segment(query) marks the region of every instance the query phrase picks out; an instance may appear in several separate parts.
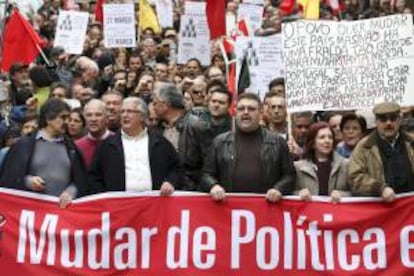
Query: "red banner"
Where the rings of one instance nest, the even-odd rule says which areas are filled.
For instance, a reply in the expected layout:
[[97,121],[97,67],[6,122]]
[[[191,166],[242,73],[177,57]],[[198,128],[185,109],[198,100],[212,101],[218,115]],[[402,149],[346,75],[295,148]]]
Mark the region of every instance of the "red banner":
[[414,275],[414,197],[405,195],[392,204],[385,204],[371,199],[351,199],[336,205],[319,199],[312,202],[302,202],[294,199],[285,199],[280,203],[269,205],[262,196],[231,195],[222,203],[216,203],[209,197],[201,195],[162,197],[151,195],[131,195],[115,193],[100,195],[78,200],[66,209],[59,209],[55,198],[4,189],[0,189],[0,268],[2,273],[21,275],[242,275]]

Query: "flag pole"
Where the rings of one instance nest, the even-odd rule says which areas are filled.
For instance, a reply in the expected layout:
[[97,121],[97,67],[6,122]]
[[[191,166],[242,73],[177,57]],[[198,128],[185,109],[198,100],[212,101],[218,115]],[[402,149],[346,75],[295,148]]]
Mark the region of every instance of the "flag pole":
[[6,23],[7,19],[7,12],[9,4],[7,0],[4,4],[5,4],[4,11],[4,17],[1,21],[0,24],[2,24],[1,34],[0,47],[0,55],[2,55],[3,49],[4,36]]
[[37,49],[40,53],[45,62],[48,66],[51,66],[52,65],[41,48],[36,42],[35,44]]

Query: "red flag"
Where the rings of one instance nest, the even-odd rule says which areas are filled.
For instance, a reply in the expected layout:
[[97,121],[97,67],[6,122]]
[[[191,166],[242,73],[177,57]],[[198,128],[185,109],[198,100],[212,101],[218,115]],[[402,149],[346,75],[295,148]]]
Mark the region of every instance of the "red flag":
[[280,10],[284,15],[288,15],[292,13],[293,13],[295,6],[295,0],[282,0],[280,4]]
[[97,0],[95,7],[95,17],[96,21],[103,23],[103,4],[105,4],[105,0]]
[[39,48],[45,46],[45,42],[41,39],[27,20],[16,10],[14,10],[5,28],[3,46],[2,60],[1,69],[7,72],[12,64],[16,62],[20,62],[27,64],[31,63],[39,53]]
[[226,35],[225,6],[225,0],[207,0],[206,3],[206,11],[207,19],[210,31],[210,39],[215,39]]
[[227,39],[223,39],[222,43],[226,54],[229,56],[231,54],[232,54],[234,47],[233,41]]
[[232,115],[232,117],[235,113],[235,103],[237,99],[236,98],[237,93],[236,92],[236,86],[235,88],[236,82],[236,65],[235,63],[231,63],[230,65],[229,63],[229,73],[227,83],[229,89],[233,97],[233,100],[230,107],[230,115]]
[[238,29],[241,35],[242,34],[244,36],[249,36],[249,30],[247,22],[245,18],[242,18],[238,23]]

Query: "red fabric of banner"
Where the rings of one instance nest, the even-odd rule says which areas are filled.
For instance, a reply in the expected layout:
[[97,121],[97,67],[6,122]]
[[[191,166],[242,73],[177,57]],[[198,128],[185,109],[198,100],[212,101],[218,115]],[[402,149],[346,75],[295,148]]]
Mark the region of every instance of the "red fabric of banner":
[[168,197],[109,194],[75,202],[68,209],[59,209],[56,202],[27,197],[25,193],[0,189],[0,265],[2,273],[23,275],[251,275],[414,275],[414,215],[411,211],[414,203],[414,197],[404,197],[391,204],[364,201],[335,204],[328,202],[304,202],[286,199],[276,204],[268,204],[262,196],[229,196],[225,202],[217,203],[208,196],[178,196]]
[[2,70],[7,72],[12,64],[16,62],[21,62],[25,64],[31,63],[39,53],[36,43],[40,47],[44,47],[44,42],[35,31],[28,21],[16,10],[14,10],[5,28],[4,37],[2,59],[2,64],[1,66]]
[[225,6],[225,1],[223,0],[207,0],[206,3],[206,11],[207,19],[210,31],[210,39],[215,39],[226,35]]

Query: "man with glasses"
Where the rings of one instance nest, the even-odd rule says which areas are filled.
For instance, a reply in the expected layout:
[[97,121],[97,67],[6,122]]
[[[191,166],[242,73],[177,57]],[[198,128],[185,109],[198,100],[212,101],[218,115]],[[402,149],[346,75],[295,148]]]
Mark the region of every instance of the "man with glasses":
[[174,148],[165,138],[158,134],[148,131],[145,123],[148,117],[148,111],[147,106],[143,100],[137,97],[129,97],[123,100],[121,111],[121,130],[114,135],[104,140],[98,149],[90,172],[90,178],[92,182],[94,193],[109,191],[117,191],[140,192],[155,190],[160,190],[161,195],[171,195],[174,190],[182,184],[182,168],[180,164],[179,157]]
[[202,181],[214,200],[224,200],[226,192],[240,192],[261,193],[266,194],[266,199],[270,202],[278,202],[282,197],[282,195],[289,194],[292,190],[295,177],[295,170],[289,152],[287,144],[281,136],[268,130],[260,128],[261,103],[259,98],[256,94],[248,93],[243,93],[239,98],[236,107],[236,130],[224,133],[215,138],[204,163]]
[[381,196],[385,202],[391,202],[395,200],[395,195],[399,193],[414,191],[414,154],[413,145],[414,141],[400,129],[401,122],[400,107],[397,103],[383,102],[375,106],[373,110],[376,118],[376,129],[371,134],[360,141],[354,150],[351,157],[349,167],[349,174],[351,182],[352,194],[360,196]]

